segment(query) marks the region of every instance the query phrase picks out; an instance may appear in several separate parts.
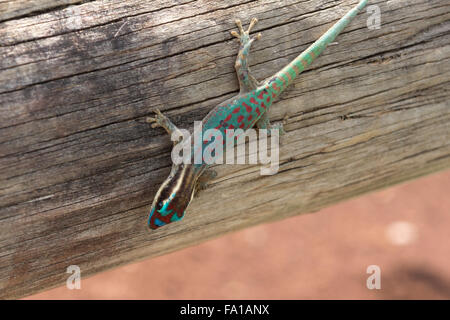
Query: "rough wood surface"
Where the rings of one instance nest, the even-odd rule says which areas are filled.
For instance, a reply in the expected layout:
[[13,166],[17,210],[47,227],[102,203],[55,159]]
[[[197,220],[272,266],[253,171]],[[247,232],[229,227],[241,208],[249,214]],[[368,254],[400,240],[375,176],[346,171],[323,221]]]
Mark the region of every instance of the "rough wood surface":
[[0,22],[12,19],[15,19],[26,16],[39,14],[48,11],[55,10],[56,7],[60,9],[66,6],[79,3],[87,2],[89,0],[22,0],[0,0]]
[[[449,3],[445,0],[424,0],[370,1],[380,6],[382,27],[377,31],[366,28],[367,13],[360,14],[338,39],[295,83],[272,108],[269,115],[274,122],[290,114],[286,135],[282,137],[280,172],[273,176],[259,176],[259,166],[217,166],[218,178],[193,201],[184,219],[156,231],[147,230],[146,223],[149,206],[157,189],[169,172],[171,144],[163,129],[153,129],[143,122],[151,107],[159,107],[181,127],[189,127],[219,102],[237,93],[238,86],[233,67],[238,45],[229,33],[237,17],[247,23],[253,15],[260,19],[254,31],[264,35],[253,47],[251,65],[257,78],[262,79],[276,72],[310,44],[358,1],[354,0],[222,1],[193,0],[150,1],[56,1],[41,1],[2,1],[15,4],[2,11],[0,33],[0,298],[20,297],[66,282],[66,266],[79,265],[84,276],[132,261],[163,254],[247,226],[312,211],[344,199],[450,167],[450,127],[449,90],[450,68]],[[64,6],[71,2],[81,4]]]

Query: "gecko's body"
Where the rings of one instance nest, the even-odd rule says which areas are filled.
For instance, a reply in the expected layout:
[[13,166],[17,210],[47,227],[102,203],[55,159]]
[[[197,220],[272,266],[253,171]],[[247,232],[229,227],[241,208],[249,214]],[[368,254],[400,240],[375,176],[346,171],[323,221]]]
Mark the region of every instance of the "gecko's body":
[[[240,41],[240,48],[235,66],[240,86],[240,94],[216,106],[202,121],[202,133],[209,129],[218,129],[225,138],[225,129],[241,129],[246,130],[256,125],[260,129],[275,128],[269,123],[268,110],[274,101],[294,80],[302,71],[306,69],[349,23],[366,4],[368,0],[362,0],[322,36],[283,69],[262,83],[258,83],[250,73],[247,60],[250,47],[253,41],[259,38],[260,34],[252,38],[248,37],[250,30],[257,20],[253,18],[247,31],[243,30],[240,21],[236,21],[241,33],[232,32]],[[195,164],[192,160],[190,164],[173,165],[171,173],[158,191],[152,205],[148,221],[149,227],[153,229],[181,219],[194,194],[195,188],[199,178],[209,165],[205,163]],[[179,129],[166,117],[156,110],[157,117],[148,120],[165,128],[169,134]],[[191,137],[180,143],[192,144]],[[190,155],[194,158],[195,147]],[[203,147],[210,142],[205,141]],[[282,130],[280,126],[275,127]]]

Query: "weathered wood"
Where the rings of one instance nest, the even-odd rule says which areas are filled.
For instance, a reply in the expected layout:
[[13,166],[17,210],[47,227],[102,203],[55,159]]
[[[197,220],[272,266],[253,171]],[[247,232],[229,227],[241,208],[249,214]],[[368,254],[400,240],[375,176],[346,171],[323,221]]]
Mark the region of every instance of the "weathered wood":
[[237,17],[247,23],[253,15],[260,19],[254,31],[263,33],[262,39],[253,46],[251,64],[257,78],[262,79],[276,72],[316,39],[357,1],[240,1],[94,1],[68,7],[60,6],[72,1],[60,1],[58,6],[46,7],[43,0],[41,10],[27,8],[28,1],[17,2],[13,8],[3,12],[0,35],[0,297],[12,299],[65,283],[67,265],[79,265],[85,276],[125,263],[170,252],[240,228],[319,209],[332,203],[450,166],[450,118],[449,99],[450,17],[448,1],[370,1],[381,8],[382,29],[370,31],[366,26],[367,13],[362,13],[338,38],[339,45],[330,46],[270,110],[271,120],[278,120],[290,114],[286,135],[282,137],[280,172],[273,176],[259,176],[259,166],[217,166],[219,177],[192,202],[184,219],[155,231],[147,230],[146,223],[149,206],[157,189],[170,170],[170,143],[163,129],[153,129],[143,122],[151,107],[159,107],[181,127],[189,127],[204,116],[217,103],[237,93],[238,87],[233,66],[238,44],[229,34]]
[[48,11],[54,10],[56,8],[62,9],[65,6],[84,2],[88,2],[81,0],[2,0],[0,3],[0,22],[16,18],[33,15],[40,14],[47,10]]

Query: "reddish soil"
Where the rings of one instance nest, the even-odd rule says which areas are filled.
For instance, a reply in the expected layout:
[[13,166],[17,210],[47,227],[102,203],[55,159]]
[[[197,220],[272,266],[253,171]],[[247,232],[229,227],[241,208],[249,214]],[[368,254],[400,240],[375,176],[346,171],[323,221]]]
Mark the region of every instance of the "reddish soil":
[[[450,170],[348,201],[312,214],[298,216],[278,222],[250,228],[177,252],[112,270],[82,280],[82,290],[69,290],[64,286],[31,296],[28,299],[318,299],[450,299],[450,177]],[[366,270],[369,265],[378,265],[381,270],[381,290],[369,290],[366,286],[367,275]]]

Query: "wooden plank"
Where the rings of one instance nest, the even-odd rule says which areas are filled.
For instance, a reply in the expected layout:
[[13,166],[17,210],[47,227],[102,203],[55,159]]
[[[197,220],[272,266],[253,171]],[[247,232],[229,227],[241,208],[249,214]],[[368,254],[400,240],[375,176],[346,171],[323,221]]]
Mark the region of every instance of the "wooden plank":
[[352,0],[338,1],[279,1],[132,1],[94,1],[67,7],[57,7],[41,14],[9,19],[0,25],[0,298],[16,298],[62,284],[67,280],[66,266],[79,265],[84,276],[133,261],[170,252],[244,227],[316,210],[338,201],[450,167],[450,116],[449,99],[450,15],[446,1],[370,1],[380,7],[382,24],[378,31],[366,28],[367,13],[362,13],[324,53],[296,82],[270,110],[272,122],[290,115],[280,153],[280,172],[273,176],[259,176],[259,166],[217,166],[218,178],[192,202],[184,219],[155,231],[147,230],[146,223],[148,210],[156,190],[169,173],[171,143],[162,129],[153,129],[143,122],[151,107],[158,107],[171,117],[178,126],[188,128],[219,102],[237,93],[238,86],[233,67],[238,45],[229,33],[236,17],[247,23],[253,15],[260,19],[254,31],[263,33],[262,39],[253,46],[251,65],[257,78],[264,79],[277,71],[315,40],[357,2]]
[[69,5],[81,3],[87,1],[77,0],[2,0],[0,3],[0,22],[11,19],[40,14],[46,11],[51,11],[56,9],[56,8],[60,9]]

